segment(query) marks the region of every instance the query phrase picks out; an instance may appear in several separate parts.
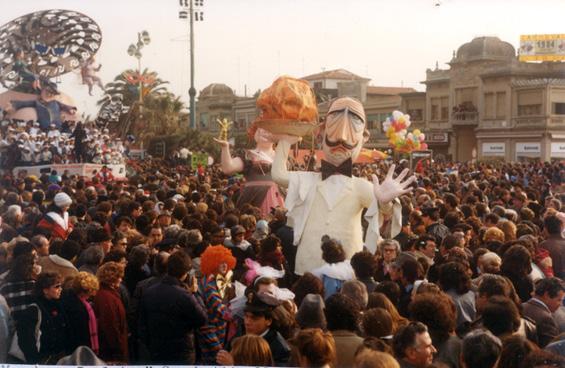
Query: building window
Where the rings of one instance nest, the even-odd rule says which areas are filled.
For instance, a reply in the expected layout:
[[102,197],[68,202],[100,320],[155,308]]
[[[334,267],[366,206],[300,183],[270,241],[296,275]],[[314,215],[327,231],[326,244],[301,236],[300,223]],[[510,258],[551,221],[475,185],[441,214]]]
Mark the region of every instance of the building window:
[[543,90],[527,90],[523,91],[518,91],[518,116],[523,116],[542,115],[542,102]]
[[496,94],[494,93],[485,93],[484,98],[484,115],[486,119],[492,119],[496,117]]
[[313,89],[318,90],[322,89],[323,87],[323,85],[321,81],[317,82],[314,82],[313,85]]
[[442,97],[441,100],[441,118],[442,120],[446,120],[449,119],[449,101],[448,97]]
[[506,92],[497,92],[496,95],[496,118],[500,119],[504,119],[506,116]]
[[423,110],[421,109],[408,109],[407,112],[410,116],[412,121],[423,121]]
[[200,118],[200,124],[202,128],[204,128],[208,127],[208,122],[209,124],[208,117],[208,113],[201,113]]
[[449,99],[446,95],[446,97],[437,97],[431,98],[431,120],[448,120],[449,116]]
[[431,120],[439,120],[439,105],[435,104],[432,104],[431,107]]
[[518,116],[527,116],[540,115],[541,113],[541,104],[537,104],[533,105],[519,105],[518,108]]
[[557,115],[565,115],[565,103],[561,102],[557,102],[552,104],[552,114]]
[[366,116],[367,123],[366,128],[370,130],[374,129],[378,129],[380,125],[379,118],[379,114],[372,114]]

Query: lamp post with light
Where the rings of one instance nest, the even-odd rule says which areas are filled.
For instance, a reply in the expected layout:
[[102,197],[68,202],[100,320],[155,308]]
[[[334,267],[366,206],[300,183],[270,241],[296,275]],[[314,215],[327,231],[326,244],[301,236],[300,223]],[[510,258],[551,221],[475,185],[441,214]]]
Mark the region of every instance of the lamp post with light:
[[[127,50],[128,55],[132,56],[136,58],[138,62],[139,93],[138,108],[139,109],[138,120],[141,121],[143,117],[143,79],[141,67],[141,61],[142,55],[141,51],[144,46],[148,45],[151,41],[149,34],[145,29],[144,31],[137,33],[138,41],[134,44],[130,44]],[[140,145],[143,150],[143,139],[140,139]]]
[[138,61],[138,67],[139,89],[139,98],[140,110],[143,102],[142,87],[143,89],[143,82],[141,66],[141,61],[142,55],[141,51],[144,46],[148,45],[151,41],[149,34],[146,30],[138,33],[138,40],[136,44],[130,44],[127,51],[129,56],[134,56]]

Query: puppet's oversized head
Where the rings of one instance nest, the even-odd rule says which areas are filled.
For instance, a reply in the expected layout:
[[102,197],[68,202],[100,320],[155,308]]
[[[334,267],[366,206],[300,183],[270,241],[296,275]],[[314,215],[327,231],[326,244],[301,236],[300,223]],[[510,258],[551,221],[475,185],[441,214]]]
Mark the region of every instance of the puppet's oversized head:
[[331,103],[322,128],[323,150],[326,160],[336,166],[351,158],[354,163],[364,144],[369,139],[369,132],[365,129],[366,119],[364,109],[360,101],[349,97],[343,97],[335,100]]

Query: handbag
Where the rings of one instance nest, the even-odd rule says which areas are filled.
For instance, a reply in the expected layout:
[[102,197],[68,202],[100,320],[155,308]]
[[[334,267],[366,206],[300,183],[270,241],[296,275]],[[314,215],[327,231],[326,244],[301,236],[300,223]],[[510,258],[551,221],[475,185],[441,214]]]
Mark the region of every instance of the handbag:
[[[10,348],[8,352],[9,355],[23,362],[27,362],[26,361],[25,355],[19,345],[18,340],[18,335],[16,330],[12,337]],[[30,307],[36,307],[38,315],[38,319],[35,328],[35,334],[34,332],[36,343],[36,348],[39,353],[40,347],[40,342],[41,332],[40,328],[42,320],[42,315],[39,306],[36,304],[31,304]]]

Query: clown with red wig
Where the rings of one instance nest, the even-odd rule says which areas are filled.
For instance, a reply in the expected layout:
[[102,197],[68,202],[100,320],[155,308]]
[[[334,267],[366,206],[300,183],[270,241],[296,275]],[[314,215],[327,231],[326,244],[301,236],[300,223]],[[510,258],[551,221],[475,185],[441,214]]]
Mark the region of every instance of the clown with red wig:
[[219,245],[217,246],[209,246],[201,256],[201,267],[202,277],[199,282],[199,293],[204,301],[207,310],[208,318],[208,323],[199,329],[197,335],[202,353],[201,362],[204,364],[216,364],[216,354],[225,347],[226,340],[227,323],[231,318],[228,307],[224,301],[226,290],[231,286],[231,281],[232,271],[236,264],[236,260],[232,255],[231,251],[223,246]]

